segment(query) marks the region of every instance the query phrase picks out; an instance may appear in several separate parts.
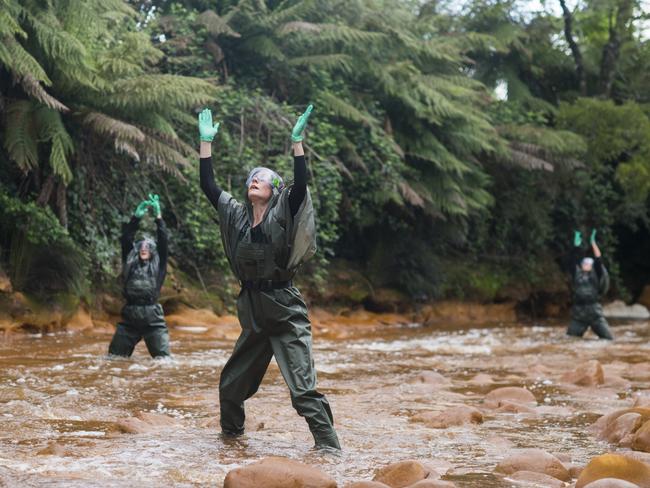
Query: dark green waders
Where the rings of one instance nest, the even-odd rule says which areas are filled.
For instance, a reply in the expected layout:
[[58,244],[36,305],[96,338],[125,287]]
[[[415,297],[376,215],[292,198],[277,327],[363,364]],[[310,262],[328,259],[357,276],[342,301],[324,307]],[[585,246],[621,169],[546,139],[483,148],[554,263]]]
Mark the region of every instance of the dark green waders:
[[313,361],[311,325],[308,318],[306,305],[299,291],[290,283],[298,265],[315,251],[313,213],[309,193],[295,218],[290,217],[287,201],[287,189],[281,194],[275,194],[264,219],[254,230],[250,226],[250,208],[238,203],[226,191],[221,194],[218,207],[224,247],[233,270],[242,283],[242,290],[237,300],[238,316],[243,330],[236,343],[232,354],[221,373],[219,390],[220,394],[221,426],[226,435],[241,435],[244,431],[244,402],[256,393],[273,356],[289,389],[292,404],[300,416],[305,417],[317,447],[340,448],[329,404],[325,396],[316,390],[316,373]]
[[598,300],[607,292],[609,285],[609,276],[605,267],[601,265],[602,271],[600,277],[593,269],[587,273],[583,271],[578,267],[576,267],[573,280],[574,296],[574,304],[571,310],[571,321],[567,331],[568,335],[573,336],[582,337],[590,326],[593,331],[599,338],[611,340],[613,339],[608,323],[604,316],[602,307]]

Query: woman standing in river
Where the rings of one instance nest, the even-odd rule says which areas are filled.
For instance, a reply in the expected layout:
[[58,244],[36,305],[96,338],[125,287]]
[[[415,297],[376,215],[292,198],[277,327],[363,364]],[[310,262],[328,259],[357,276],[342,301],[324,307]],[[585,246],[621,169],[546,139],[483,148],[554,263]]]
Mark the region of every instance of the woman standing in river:
[[340,449],[329,404],[325,396],[316,390],[316,375],[312,355],[312,335],[305,302],[292,280],[297,270],[316,251],[314,212],[306,181],[307,174],[302,141],[304,129],[313,107],[310,105],[294,126],[292,133],[294,161],[294,184],[286,187],[278,174],[268,168],[258,167],[251,170],[246,182],[246,200],[241,204],[215,183],[211,159],[211,144],[218,131],[219,123],[213,125],[211,110],[205,109],[199,115],[201,188],[217,211],[224,249],[232,270],[241,283],[241,290],[237,300],[238,315],[242,330],[230,358],[222,370],[219,387],[222,431],[225,436],[238,436],[244,434],[244,401],[256,393],[273,355],[290,391],[292,404],[299,414],[305,418],[313,435],[317,447]]

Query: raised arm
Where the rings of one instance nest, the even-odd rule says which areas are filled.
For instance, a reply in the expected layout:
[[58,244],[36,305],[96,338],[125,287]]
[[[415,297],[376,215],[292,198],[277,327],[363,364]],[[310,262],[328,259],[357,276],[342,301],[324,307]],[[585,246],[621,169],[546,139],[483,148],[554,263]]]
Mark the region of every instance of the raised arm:
[[590,241],[594,255],[594,269],[599,279],[603,274],[602,254],[600,249],[596,242],[596,233],[597,233],[596,229],[593,229],[591,234]]
[[582,234],[577,229],[574,233],[574,237],[573,246],[570,253],[569,260],[567,264],[567,271],[572,277],[575,272],[576,268],[580,265],[580,261],[582,257]]
[[168,231],[160,213],[156,219],[157,231],[157,249],[160,261],[159,266],[157,282],[158,287],[161,287],[165,279],[166,273],[168,254]]
[[306,195],[307,183],[307,171],[303,145],[302,146],[303,134],[309,117],[313,109],[313,105],[310,104],[302,115],[298,119],[292,131],[291,139],[293,144],[294,162],[294,183],[289,196],[289,204],[292,217],[296,215]]
[[307,183],[307,170],[303,147],[301,142],[293,143],[294,161],[294,183],[292,187],[288,199],[292,217],[296,215],[306,195]]
[[201,188],[215,209],[217,208],[218,201],[222,191],[215,181],[211,157],[211,144],[218,131],[219,123],[213,124],[211,110],[205,109],[198,115],[198,121],[200,137],[200,184]]
[[122,262],[125,263],[130,252],[133,248],[133,242],[137,231],[139,226],[140,218],[134,215],[133,215],[129,222],[123,224],[122,227],[121,243],[122,255]]
[[138,204],[130,221],[122,225],[121,245],[122,251],[122,262],[125,263],[128,256],[133,247],[133,242],[138,229],[140,220],[144,216],[151,204],[150,200],[144,200]]

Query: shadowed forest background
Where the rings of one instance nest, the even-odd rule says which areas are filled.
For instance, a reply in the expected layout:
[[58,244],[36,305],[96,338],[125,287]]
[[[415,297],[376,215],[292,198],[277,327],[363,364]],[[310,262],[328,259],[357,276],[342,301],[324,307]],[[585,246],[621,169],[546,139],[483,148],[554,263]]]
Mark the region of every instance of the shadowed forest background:
[[226,0],[220,1],[0,0],[0,273],[8,276],[12,288],[36,301],[71,306],[83,301],[92,306],[103,292],[119,295],[120,228],[147,193],[159,193],[171,235],[171,265],[167,287],[185,301],[221,312],[237,289],[223,254],[215,212],[199,188],[196,115],[206,105],[223,124],[213,146],[215,171],[219,184],[241,198],[249,169],[268,165],[290,180],[292,168],[289,136],[293,120],[311,101],[315,106],[306,137],[306,150],[319,231],[319,252],[299,277],[314,302],[360,304],[381,310],[384,301],[405,302],[456,299],[485,302],[516,301],[526,310],[541,314],[546,303],[563,304],[569,295],[562,266],[577,227],[587,234],[595,227],[613,280],[612,296],[635,300],[650,278],[650,35],[643,2],[616,0],[546,3],[543,11],[531,12],[526,2],[506,1],[431,2],[402,0]]

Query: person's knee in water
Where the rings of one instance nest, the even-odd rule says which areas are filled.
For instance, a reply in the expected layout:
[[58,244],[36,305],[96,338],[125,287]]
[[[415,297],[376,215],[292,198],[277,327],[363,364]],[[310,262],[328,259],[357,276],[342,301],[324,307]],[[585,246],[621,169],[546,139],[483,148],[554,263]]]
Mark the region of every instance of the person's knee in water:
[[602,255],[599,247],[596,242],[596,229],[591,232],[590,242],[594,257],[581,257],[582,235],[578,230],[574,232],[574,244],[569,267],[572,279],[573,295],[573,303],[571,311],[571,322],[566,333],[571,336],[582,337],[589,327],[602,339],[613,339],[609,326],[605,318],[600,300],[607,292],[609,287],[609,274],[602,261]]
[[[109,346],[109,354],[115,356],[130,357],[137,343],[144,338],[148,351],[152,357],[170,357],[168,331],[164,318],[162,307],[158,302],[160,291],[165,278],[168,249],[168,233],[162,217],[158,195],[149,195],[149,199],[142,201],[136,209],[130,221],[123,226],[121,240],[122,253],[123,295],[126,302],[122,310],[122,322],[118,325],[114,336]],[[149,236],[134,240],[140,221],[147,212],[150,208],[156,218],[157,232],[157,240]]]
[[316,249],[314,211],[307,185],[307,174],[302,141],[304,129],[312,109],[311,104],[297,121],[292,132],[294,159],[294,183],[287,187],[277,173],[267,168],[258,167],[251,170],[246,182],[244,203],[240,203],[215,183],[211,159],[211,144],[219,128],[219,124],[213,124],[211,111],[206,109],[199,114],[201,188],[219,214],[219,223],[225,252],[233,272],[240,282],[242,289],[237,301],[238,316],[242,327],[242,333],[221,373],[220,388],[221,427],[225,435],[240,435],[244,430],[244,401],[256,393],[271,359],[274,355],[298,413],[305,418],[318,446],[340,448],[329,406],[324,396],[316,390],[316,374],[312,358],[311,329],[304,300],[292,280],[299,266],[313,255]]

